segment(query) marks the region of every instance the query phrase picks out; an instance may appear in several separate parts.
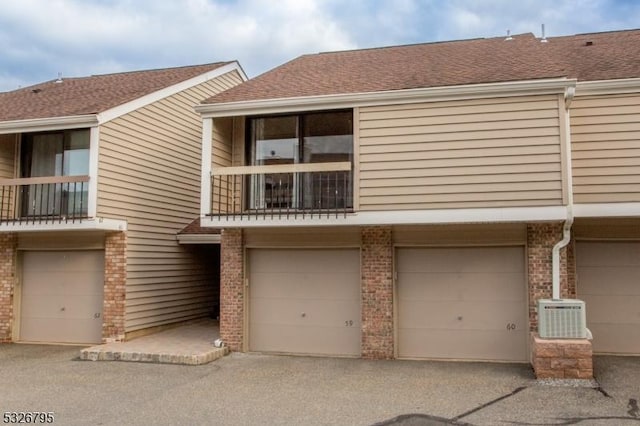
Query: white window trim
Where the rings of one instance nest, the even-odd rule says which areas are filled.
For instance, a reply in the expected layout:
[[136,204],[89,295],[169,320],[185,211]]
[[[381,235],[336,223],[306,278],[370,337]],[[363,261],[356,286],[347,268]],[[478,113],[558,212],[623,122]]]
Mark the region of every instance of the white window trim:
[[97,216],[98,180],[99,158],[99,145],[100,131],[98,126],[94,126],[90,128],[89,166],[88,209],[88,217],[92,218]]
[[209,118],[202,119],[202,146],[201,169],[201,183],[200,188],[201,192],[200,203],[200,215],[203,217],[210,213],[211,199],[211,189],[212,155],[213,119]]
[[98,125],[98,120],[97,115],[82,115],[66,117],[42,118],[36,119],[8,121],[0,122],[0,134],[19,133],[28,133],[46,131],[51,131],[66,130],[92,127]]

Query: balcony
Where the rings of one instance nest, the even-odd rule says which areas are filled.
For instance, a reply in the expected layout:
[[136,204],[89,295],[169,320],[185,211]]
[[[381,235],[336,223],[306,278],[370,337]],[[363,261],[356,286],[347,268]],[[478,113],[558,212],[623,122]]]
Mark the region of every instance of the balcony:
[[221,168],[213,170],[211,178],[211,191],[210,216],[213,222],[288,219],[297,219],[346,218],[353,210],[353,191],[352,164],[348,162],[328,162],[324,163],[286,164]]
[[80,222],[88,217],[88,198],[89,176],[55,176],[51,177],[18,178],[14,179],[0,179],[0,225],[59,224]]

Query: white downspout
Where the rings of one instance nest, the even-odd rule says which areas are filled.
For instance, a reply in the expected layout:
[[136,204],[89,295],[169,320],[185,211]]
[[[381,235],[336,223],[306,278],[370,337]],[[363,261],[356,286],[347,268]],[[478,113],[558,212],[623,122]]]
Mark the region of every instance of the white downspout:
[[569,111],[570,105],[575,93],[575,87],[568,87],[565,96],[565,108],[566,112],[565,117],[565,132],[566,168],[567,171],[565,176],[567,188],[567,218],[563,227],[563,238],[552,248],[552,298],[556,300],[560,299],[560,250],[569,244],[571,237],[571,230],[574,219],[573,214],[573,194],[571,148],[570,119]]
[[560,250],[568,245],[571,237],[571,229],[573,222],[573,216],[571,206],[567,205],[567,219],[564,224],[563,231],[563,239],[554,246],[552,250],[552,298],[556,300],[560,299]]

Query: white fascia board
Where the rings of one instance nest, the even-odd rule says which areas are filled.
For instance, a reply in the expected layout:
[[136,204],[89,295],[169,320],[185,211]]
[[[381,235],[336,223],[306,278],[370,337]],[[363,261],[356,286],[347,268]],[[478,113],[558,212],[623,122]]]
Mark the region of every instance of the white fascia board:
[[60,117],[55,117],[20,120],[16,120],[0,122],[0,134],[23,133],[45,131],[63,130],[68,129],[87,128],[98,125],[98,117],[92,113],[88,115],[83,115]]
[[586,218],[597,217],[640,217],[640,203],[637,202],[633,203],[613,203],[591,204],[573,204],[573,213],[574,217],[582,217]]
[[211,182],[212,160],[212,147],[213,125],[213,119],[207,118],[202,118],[202,132],[201,165],[200,206],[201,217],[205,215],[211,210]]
[[614,94],[635,93],[640,92],[640,78],[630,78],[626,79],[607,80],[591,81],[581,81],[576,84],[576,96],[586,96],[601,95]]
[[92,230],[113,231],[127,231],[127,222],[122,220],[99,218],[87,219],[72,221],[58,223],[56,220],[49,223],[12,223],[0,224],[0,233],[7,232],[27,232],[50,231],[88,231]]
[[322,214],[321,217],[291,217],[287,218],[285,213],[279,219],[276,214],[274,218],[251,217],[250,219],[206,217],[201,219],[201,227],[226,228],[294,227],[333,226],[359,226],[392,225],[454,224],[481,223],[514,223],[563,221],[567,219],[567,209],[564,205],[543,207],[482,208],[472,209],[453,209],[367,212],[349,213],[345,216],[338,212],[338,216]]
[[496,97],[503,97],[565,93],[568,87],[575,87],[576,79],[559,78],[536,80],[450,86],[362,93],[286,98],[198,105],[194,108],[205,118],[230,117],[234,116],[306,111],[313,110],[324,110],[392,104],[401,104]]
[[177,234],[176,238],[179,244],[220,244],[221,240],[221,234]]
[[97,213],[98,180],[99,158],[99,143],[100,133],[99,126],[93,126],[90,130],[89,168],[88,207],[88,217],[96,217]]
[[211,80],[233,71],[237,71],[243,80],[246,81],[247,77],[243,70],[237,61],[228,64],[192,78],[146,95],[131,101],[102,112],[98,114],[98,120],[101,125],[121,116],[175,94]]

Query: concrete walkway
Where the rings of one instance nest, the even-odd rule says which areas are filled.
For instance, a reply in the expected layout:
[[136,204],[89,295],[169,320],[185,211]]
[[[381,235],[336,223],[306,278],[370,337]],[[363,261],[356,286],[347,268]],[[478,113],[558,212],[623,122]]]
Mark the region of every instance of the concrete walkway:
[[219,337],[219,329],[218,322],[213,320],[203,320],[195,323],[174,328],[150,335],[137,338],[130,341],[104,344],[82,349],[80,353],[80,359],[95,361],[122,361],[193,365],[202,365],[213,361],[223,356],[228,352],[227,348],[217,348],[213,346],[213,341]]

